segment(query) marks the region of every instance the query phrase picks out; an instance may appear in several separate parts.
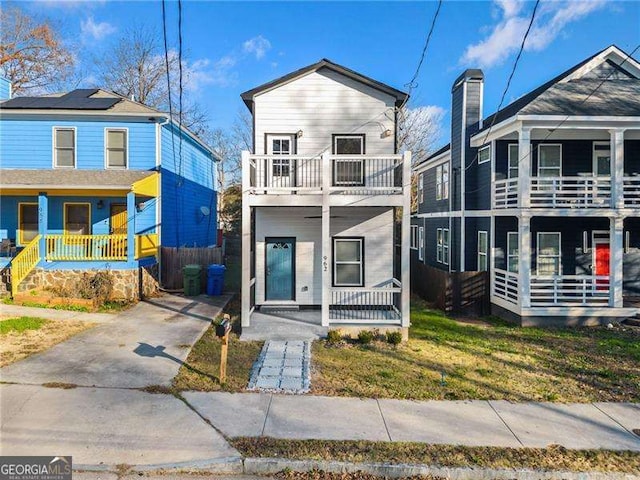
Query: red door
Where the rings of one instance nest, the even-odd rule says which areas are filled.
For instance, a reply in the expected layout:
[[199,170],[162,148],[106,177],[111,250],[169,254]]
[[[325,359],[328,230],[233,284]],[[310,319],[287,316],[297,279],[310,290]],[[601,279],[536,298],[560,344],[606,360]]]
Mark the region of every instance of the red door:
[[[609,277],[610,269],[610,245],[607,243],[596,243],[595,248],[595,276],[604,276]],[[596,281],[597,290],[607,289],[609,282],[609,280],[600,279]]]

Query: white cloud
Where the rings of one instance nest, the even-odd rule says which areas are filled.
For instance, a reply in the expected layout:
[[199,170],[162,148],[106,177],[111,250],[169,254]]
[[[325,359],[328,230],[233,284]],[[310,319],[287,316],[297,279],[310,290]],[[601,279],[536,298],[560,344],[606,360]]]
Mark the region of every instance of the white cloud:
[[269,40],[260,35],[257,36],[245,41],[243,44],[243,52],[250,54],[254,54],[256,59],[259,60],[265,56],[267,51],[271,49],[271,44]]
[[[488,36],[480,42],[468,46],[460,60],[462,64],[475,67],[488,68],[502,63],[507,58],[518,50],[530,21],[531,9],[522,10],[523,2],[516,0],[494,0],[495,4],[501,11],[498,22],[489,32]],[[545,48],[569,25],[602,8],[607,4],[607,0],[577,0],[555,1],[548,0],[541,3],[531,30],[524,47],[524,51],[539,51]]]
[[81,33],[83,40],[94,40],[99,41],[110,35],[116,31],[116,27],[107,22],[95,22],[92,16],[88,16],[86,20],[81,20]]

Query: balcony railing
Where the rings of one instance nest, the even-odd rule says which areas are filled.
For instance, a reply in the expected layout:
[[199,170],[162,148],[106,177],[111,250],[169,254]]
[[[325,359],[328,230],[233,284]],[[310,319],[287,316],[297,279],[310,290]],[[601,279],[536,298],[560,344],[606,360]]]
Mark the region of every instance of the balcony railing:
[[[612,204],[611,181],[610,177],[581,177],[534,177],[530,179],[530,208],[610,208]],[[521,180],[515,179],[497,180],[494,184],[494,209],[517,208],[519,204]],[[628,187],[625,187],[625,195],[636,195],[640,204],[640,179],[637,184],[630,180]]]
[[492,288],[493,295],[514,304],[518,305],[518,298],[519,294],[518,289],[519,287],[518,283],[519,279],[518,274],[499,269],[494,269],[494,282]]
[[[403,163],[403,155],[370,156],[366,155],[326,155],[313,157],[296,155],[249,155],[248,164],[242,167],[249,169],[249,186],[252,194],[321,194],[325,188],[332,194],[370,195],[381,194],[401,194],[403,189],[402,175]],[[325,162],[330,162],[330,168],[325,168]],[[326,172],[330,178],[323,178]]]
[[607,306],[609,301],[610,280],[608,276],[576,275],[556,275],[552,276],[531,276],[531,306]]
[[382,287],[367,288],[357,287],[332,287],[331,292],[331,301],[329,311],[329,323],[353,324],[364,323],[373,323],[394,325],[401,324],[401,304],[402,284],[394,278],[391,283]]
[[640,208],[640,176],[636,176],[632,177],[625,177],[623,181],[624,203],[625,207],[631,207]]

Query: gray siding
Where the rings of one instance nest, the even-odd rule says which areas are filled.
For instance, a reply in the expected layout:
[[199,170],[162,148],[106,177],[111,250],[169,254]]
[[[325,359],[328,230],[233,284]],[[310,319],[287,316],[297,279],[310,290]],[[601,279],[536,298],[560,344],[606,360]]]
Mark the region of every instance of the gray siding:
[[436,173],[437,167],[436,166],[428,169],[423,172],[423,179],[424,197],[423,202],[418,204],[418,213],[424,213],[445,212],[449,211],[449,198],[438,200],[436,198]]
[[460,175],[456,173],[460,171],[462,152],[464,141],[462,137],[463,105],[463,91],[461,84],[452,94],[451,127],[451,190],[450,194],[453,195],[453,199],[452,206],[453,210],[460,210]]
[[[424,220],[425,226],[425,248],[424,263],[427,265],[444,270],[449,270],[449,267],[443,263],[437,262],[437,229],[442,228],[444,229],[449,228],[449,218],[429,218]],[[453,256],[453,250],[450,249],[451,256]]]
[[626,295],[640,297],[640,217],[634,217],[632,218],[627,218],[624,225],[625,233],[629,232],[629,248],[623,256],[624,294]]
[[487,231],[488,244],[490,247],[490,217],[469,217],[465,219],[465,243],[466,247],[465,256],[465,271],[477,271],[478,258],[477,254],[478,248],[478,231]]

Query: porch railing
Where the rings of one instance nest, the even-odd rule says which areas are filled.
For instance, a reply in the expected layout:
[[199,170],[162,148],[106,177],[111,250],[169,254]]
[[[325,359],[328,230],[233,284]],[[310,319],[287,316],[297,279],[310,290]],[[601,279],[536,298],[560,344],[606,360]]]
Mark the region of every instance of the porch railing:
[[493,295],[514,304],[518,305],[519,289],[519,278],[518,274],[499,269],[494,269],[494,280],[492,290]]
[[640,176],[636,176],[634,177],[625,177],[623,180],[623,187],[624,203],[625,207],[633,207],[640,208]]
[[331,292],[331,300],[329,310],[329,323],[368,323],[391,324],[395,325],[400,323],[402,318],[401,311],[401,295],[402,291],[401,284],[398,280],[394,279],[389,284],[381,287],[366,288],[358,287],[332,287]]
[[159,247],[160,247],[158,234],[143,234],[135,236],[135,259],[143,258],[144,257],[157,256]]
[[494,190],[495,194],[494,199],[494,208],[500,209],[509,208],[518,208],[518,178],[512,178],[510,179],[500,180],[496,181]]
[[554,276],[531,276],[531,306],[608,306],[609,298],[610,281],[609,276],[576,275],[558,275]]
[[18,291],[18,286],[38,264],[40,260],[40,245],[41,235],[38,235],[11,260],[11,282],[12,296],[15,296]]
[[109,235],[110,234],[99,235],[71,235],[49,234],[45,236],[46,247],[45,258],[50,261],[93,261],[97,260],[112,261],[127,261],[127,234]]

